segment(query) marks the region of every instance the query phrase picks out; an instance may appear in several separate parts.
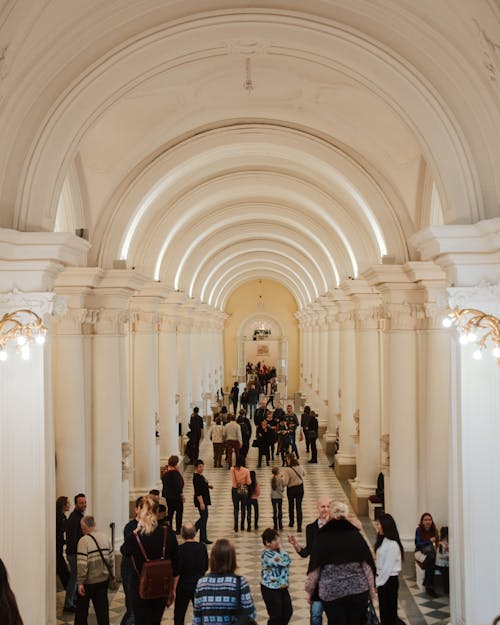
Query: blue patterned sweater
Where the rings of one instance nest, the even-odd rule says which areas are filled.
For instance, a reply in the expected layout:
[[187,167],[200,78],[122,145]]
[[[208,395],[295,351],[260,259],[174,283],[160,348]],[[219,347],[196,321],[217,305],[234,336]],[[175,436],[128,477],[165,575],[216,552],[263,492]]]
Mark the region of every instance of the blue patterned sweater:
[[[237,584],[237,575],[219,575],[211,573],[199,579],[196,588],[194,600],[194,606],[193,625],[225,625],[235,623],[238,617],[237,612],[238,607]],[[256,613],[248,582],[242,575],[241,577],[240,608],[239,615],[245,614],[255,619]]]

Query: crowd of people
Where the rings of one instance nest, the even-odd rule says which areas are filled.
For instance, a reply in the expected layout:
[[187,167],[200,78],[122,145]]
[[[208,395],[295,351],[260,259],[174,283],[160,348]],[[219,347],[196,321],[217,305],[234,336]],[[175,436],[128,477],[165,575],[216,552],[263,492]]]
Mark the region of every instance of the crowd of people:
[[[267,625],[288,625],[293,613],[292,599],[288,590],[292,561],[282,543],[284,524],[284,496],[288,501],[288,528],[296,528],[297,534],[288,534],[288,542],[300,557],[309,559],[305,588],[310,608],[310,625],[321,625],[324,612],[329,625],[365,625],[367,612],[378,602],[381,625],[401,625],[397,612],[399,579],[404,553],[395,521],[390,514],[382,514],[376,522],[375,559],[362,533],[360,521],[350,517],[347,505],[322,495],[317,503],[317,518],[305,526],[305,545],[299,542],[303,524],[302,502],[306,472],[300,461],[296,440],[304,440],[311,453],[311,463],[317,461],[316,441],[318,425],[315,413],[306,407],[299,421],[290,404],[284,411],[279,403],[273,412],[262,402],[253,419],[256,426],[254,444],[258,449],[258,467],[280,459],[282,466],[272,466],[268,476],[273,518],[263,522],[260,591],[268,613]],[[255,620],[255,607],[248,581],[237,573],[237,553],[231,538],[220,538],[213,543],[208,537],[208,522],[212,485],[204,474],[205,462],[197,457],[193,463],[193,504],[199,515],[195,523],[183,520],[185,478],[179,469],[180,458],[172,454],[162,472],[162,495],[167,506],[160,505],[160,490],[154,489],[135,501],[135,515],[124,528],[121,575],[125,596],[125,611],[120,625],[159,625],[166,607],[174,605],[174,625],[183,625],[189,603],[193,604],[193,625],[236,623],[236,616]],[[75,612],[75,625],[86,625],[89,605],[93,603],[98,625],[109,625],[108,586],[114,575],[114,560],[109,537],[96,529],[95,519],[86,513],[86,496],[81,492],[74,497],[74,508],[67,518],[70,505],[68,497],[58,497],[56,504],[56,557],[57,573],[66,591],[64,611]],[[221,467],[225,453],[234,518],[234,532],[258,530],[261,486],[257,472],[246,467],[252,425],[246,435],[241,423],[250,419],[241,410],[237,422],[231,413],[223,421],[217,416],[211,430],[215,468]],[[425,570],[424,584],[428,595],[435,597],[434,575],[437,570],[442,574],[444,592],[448,592],[448,548],[447,527],[438,534],[430,513],[424,513],[415,532],[415,558]],[[142,574],[145,564],[163,559],[170,562],[168,590],[161,597],[144,596]],[[204,425],[198,411],[193,411],[191,429],[201,434]],[[194,441],[199,452],[199,439]]]

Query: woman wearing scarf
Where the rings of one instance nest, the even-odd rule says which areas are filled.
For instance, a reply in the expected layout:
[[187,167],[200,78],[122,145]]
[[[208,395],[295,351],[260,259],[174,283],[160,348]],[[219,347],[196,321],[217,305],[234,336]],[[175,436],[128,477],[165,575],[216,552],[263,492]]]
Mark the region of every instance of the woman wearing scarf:
[[348,509],[345,504],[335,502],[333,506],[332,513],[333,518],[320,529],[311,554],[311,560],[305,589],[311,598],[316,588],[323,604],[328,620],[328,625],[365,625],[369,597],[374,599],[375,595],[374,575],[375,571],[375,564],[369,547],[357,528],[347,518]]

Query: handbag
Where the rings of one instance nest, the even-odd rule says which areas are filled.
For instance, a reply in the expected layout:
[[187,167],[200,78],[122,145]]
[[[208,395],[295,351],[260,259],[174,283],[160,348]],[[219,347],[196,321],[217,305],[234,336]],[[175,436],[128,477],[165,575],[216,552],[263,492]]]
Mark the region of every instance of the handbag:
[[260,444],[258,439],[254,439],[252,443],[252,447],[256,448],[260,447]]
[[242,610],[241,599],[241,576],[237,576],[237,601],[236,612],[237,620],[232,625],[257,625],[256,621],[250,616],[246,614],[241,614]]
[[96,545],[99,552],[101,558],[109,574],[108,583],[108,590],[114,591],[119,590],[120,584],[114,575],[112,570],[109,564],[105,558],[99,545],[97,541],[93,535],[90,532],[88,535],[93,539]]
[[241,495],[248,496],[248,488],[247,484],[237,484],[236,489],[238,494]]
[[367,608],[366,617],[366,625],[380,625],[380,622],[371,599],[369,599]]

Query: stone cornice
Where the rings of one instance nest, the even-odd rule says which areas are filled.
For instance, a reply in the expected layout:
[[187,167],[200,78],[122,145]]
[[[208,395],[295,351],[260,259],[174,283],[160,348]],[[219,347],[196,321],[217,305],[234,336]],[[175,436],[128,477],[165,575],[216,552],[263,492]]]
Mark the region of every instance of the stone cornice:
[[60,232],[22,232],[15,230],[0,228],[0,238],[1,258],[16,262],[21,261],[39,260],[51,261],[65,265],[81,266],[86,265],[88,253],[91,246],[89,242],[70,233]]

